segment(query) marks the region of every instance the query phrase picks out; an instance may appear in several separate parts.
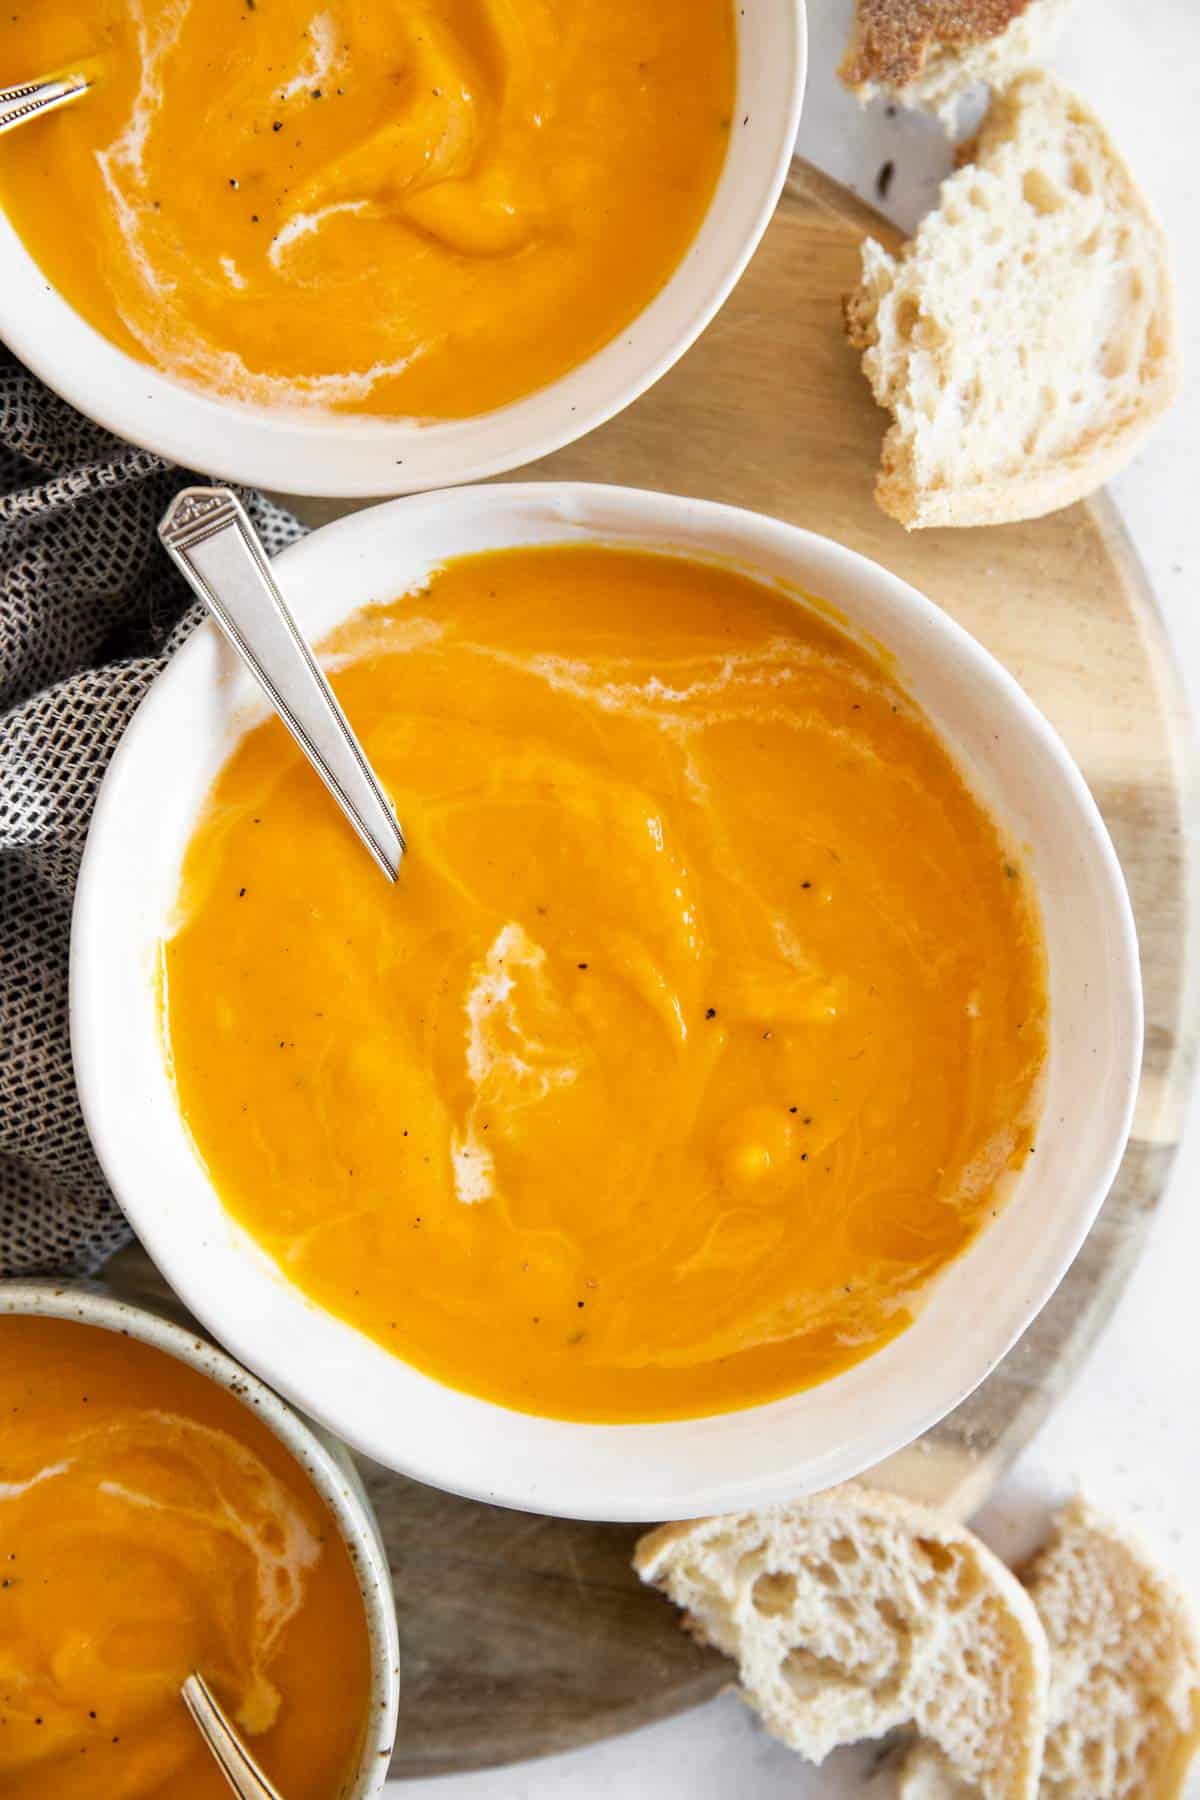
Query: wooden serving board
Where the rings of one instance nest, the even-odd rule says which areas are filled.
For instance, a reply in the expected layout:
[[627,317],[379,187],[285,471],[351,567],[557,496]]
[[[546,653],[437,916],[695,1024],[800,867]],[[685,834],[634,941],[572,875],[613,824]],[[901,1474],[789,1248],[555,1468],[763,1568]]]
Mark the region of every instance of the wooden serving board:
[[[877,1479],[967,1513],[981,1501],[1077,1370],[1132,1267],[1172,1165],[1189,1078],[1193,930],[1185,852],[1190,743],[1182,696],[1153,599],[1111,504],[1103,496],[1042,521],[989,530],[906,534],[873,505],[873,475],[885,422],[840,331],[840,297],[855,284],[863,232],[894,240],[892,229],[814,171],[797,163],[775,220],[737,292],[694,350],[649,394],[607,427],[539,464],[531,473],[675,490],[754,508],[826,533],[886,564],[942,604],[1005,663],[1065,738],[1093,788],[1125,868],[1141,933],[1147,1025],[1143,1080],[1132,1145],[1095,1229],[1053,1301],[984,1386],[917,1446],[888,1462]],[[366,1475],[391,1553],[399,1612],[403,1687],[394,1775],[404,1777],[490,1766],[580,1745],[678,1711],[712,1696],[728,1679],[728,1665],[681,1634],[671,1608],[638,1585],[628,1564],[637,1529],[536,1518],[463,1501],[371,1468]],[[311,501],[296,508],[312,524],[350,509]]]

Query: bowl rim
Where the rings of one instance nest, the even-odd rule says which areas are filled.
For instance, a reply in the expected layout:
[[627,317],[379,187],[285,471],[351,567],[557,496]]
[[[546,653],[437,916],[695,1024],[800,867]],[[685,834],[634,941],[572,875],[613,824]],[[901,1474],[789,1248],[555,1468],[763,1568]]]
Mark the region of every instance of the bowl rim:
[[329,1441],[262,1381],[207,1337],[149,1305],[135,1303],[104,1289],[103,1280],[0,1279],[0,1316],[49,1317],[132,1337],[177,1360],[221,1386],[273,1433],[304,1473],[332,1515],[350,1555],[366,1619],[371,1658],[371,1693],[362,1749],[347,1800],[371,1800],[383,1789],[396,1737],[400,1684],[398,1625],[390,1573],[372,1508],[348,1454],[336,1439]]
[[[731,559],[690,546],[704,531],[752,542],[765,567],[772,553],[794,565],[839,570],[934,638],[962,677],[969,671],[1048,764],[1097,861],[1111,941],[1116,1098],[1105,1122],[1093,1183],[1068,1217],[1057,1218],[1055,1243],[1042,1232],[1018,1294],[990,1295],[991,1313],[922,1385],[818,1453],[800,1445],[788,1467],[765,1478],[728,1470],[691,1485],[686,1505],[664,1477],[598,1501],[568,1456],[545,1456],[549,1478],[516,1458],[486,1470],[430,1432],[413,1447],[394,1427],[385,1438],[358,1392],[331,1405],[312,1389],[320,1374],[287,1365],[281,1351],[257,1342],[253,1319],[220,1315],[203,1275],[177,1244],[156,1244],[154,1194],[129,1191],[129,1170],[115,1150],[115,1117],[97,1103],[105,1046],[105,1017],[94,984],[105,934],[106,838],[119,816],[121,775],[141,758],[156,697],[165,719],[170,683],[204,655],[202,626],[155,684],[127,729],[100,789],[77,888],[72,931],[70,1011],[76,1073],[84,1116],[101,1165],[136,1230],[146,1221],[146,1241],[191,1310],[284,1394],[367,1455],[412,1478],[487,1503],[569,1517],[646,1521],[774,1503],[857,1475],[918,1438],[976,1388],[1037,1315],[1066,1272],[1096,1217],[1124,1153],[1139,1085],[1142,1041],[1142,1004],[1136,930],[1123,875],[1102,817],[1065,744],[1006,669],[954,619],[903,580],[859,553],[796,525],[720,503],[616,486],[548,481],[469,487],[393,500],[333,522],[292,545],[275,560],[283,580],[307,556],[338,554],[340,567],[356,534],[389,528],[402,545],[418,515],[431,527],[468,516],[478,528],[530,508],[561,522],[561,529],[536,541],[613,542],[612,521],[624,521],[618,540],[710,561]],[[583,1447],[593,1433],[628,1446],[631,1459],[657,1439],[719,1420],[754,1419],[769,1436],[773,1417],[804,1394],[702,1419],[616,1425],[541,1419],[466,1396],[404,1366],[451,1408],[462,1402],[508,1421],[547,1426],[579,1448],[578,1469],[586,1465]],[[916,1325],[884,1349],[809,1393],[836,1388],[852,1401],[859,1372],[874,1369],[911,1338]],[[731,560],[753,575],[748,556]],[[312,1312],[322,1310],[292,1290]]]
[[[762,59],[770,87],[769,136],[761,145],[749,134],[733,133],[720,178],[695,236],[659,290],[613,338],[554,381],[500,408],[458,420],[423,421],[358,413],[321,416],[299,409],[245,406],[214,396],[135,358],[84,320],[47,279],[0,208],[0,337],[48,387],[96,423],[152,453],[227,481],[289,494],[331,498],[380,497],[480,481],[545,457],[605,423],[657,382],[700,336],[737,284],[773,215],[792,160],[807,74],[807,0],[765,0],[773,54]],[[747,8],[734,5],[739,53],[737,109],[746,124],[759,105],[743,88],[743,33],[764,15],[762,0],[746,26]],[[717,206],[731,207],[731,222],[718,233]],[[711,270],[697,281],[695,263]]]

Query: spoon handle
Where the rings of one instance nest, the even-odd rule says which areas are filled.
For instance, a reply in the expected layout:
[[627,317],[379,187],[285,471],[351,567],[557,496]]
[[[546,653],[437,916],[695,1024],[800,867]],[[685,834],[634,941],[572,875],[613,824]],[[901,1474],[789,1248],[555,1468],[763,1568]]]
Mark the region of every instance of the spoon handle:
[[277,585],[264,550],[239,499],[228,489],[192,487],[178,493],[160,524],[159,533],[166,549],[247,665],[389,879],[396,880],[405,845],[394,811]]
[[0,87],[0,134],[73,100],[85,91],[90,84],[84,75],[72,75],[68,77],[29,82],[7,87]]
[[231,1788],[240,1800],[283,1800],[278,1790],[263,1772],[244,1744],[201,1675],[193,1671],[184,1682],[181,1690],[184,1703]]

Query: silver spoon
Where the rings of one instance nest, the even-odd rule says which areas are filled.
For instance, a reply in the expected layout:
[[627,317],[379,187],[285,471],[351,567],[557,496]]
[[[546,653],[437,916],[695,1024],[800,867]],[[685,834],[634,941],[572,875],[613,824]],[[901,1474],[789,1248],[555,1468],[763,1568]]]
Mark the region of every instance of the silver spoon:
[[0,88],[0,134],[81,97],[91,85],[91,80],[80,72],[63,77],[58,77]]
[[238,497],[228,489],[192,487],[178,493],[157,529],[166,549],[249,668],[389,879],[396,880],[405,844],[395,813],[275,581],[268,558]]
[[202,1676],[195,1671],[184,1681],[181,1692],[185,1705],[238,1800],[283,1800],[278,1790],[257,1764]]

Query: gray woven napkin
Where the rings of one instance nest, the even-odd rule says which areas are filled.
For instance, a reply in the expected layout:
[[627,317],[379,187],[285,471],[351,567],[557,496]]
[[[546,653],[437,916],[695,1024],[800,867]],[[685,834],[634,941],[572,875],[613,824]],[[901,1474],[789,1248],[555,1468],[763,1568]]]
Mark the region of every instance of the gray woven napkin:
[[[157,542],[156,524],[178,488],[203,479],[124,443],[81,417],[0,348],[0,1275],[89,1273],[129,1236],[90,1147],[76,1097],[68,1036],[68,941],[74,885],[98,785],[122,732],[156,674],[200,620],[200,610]],[[271,553],[301,534],[297,521],[257,493],[243,496]]]

